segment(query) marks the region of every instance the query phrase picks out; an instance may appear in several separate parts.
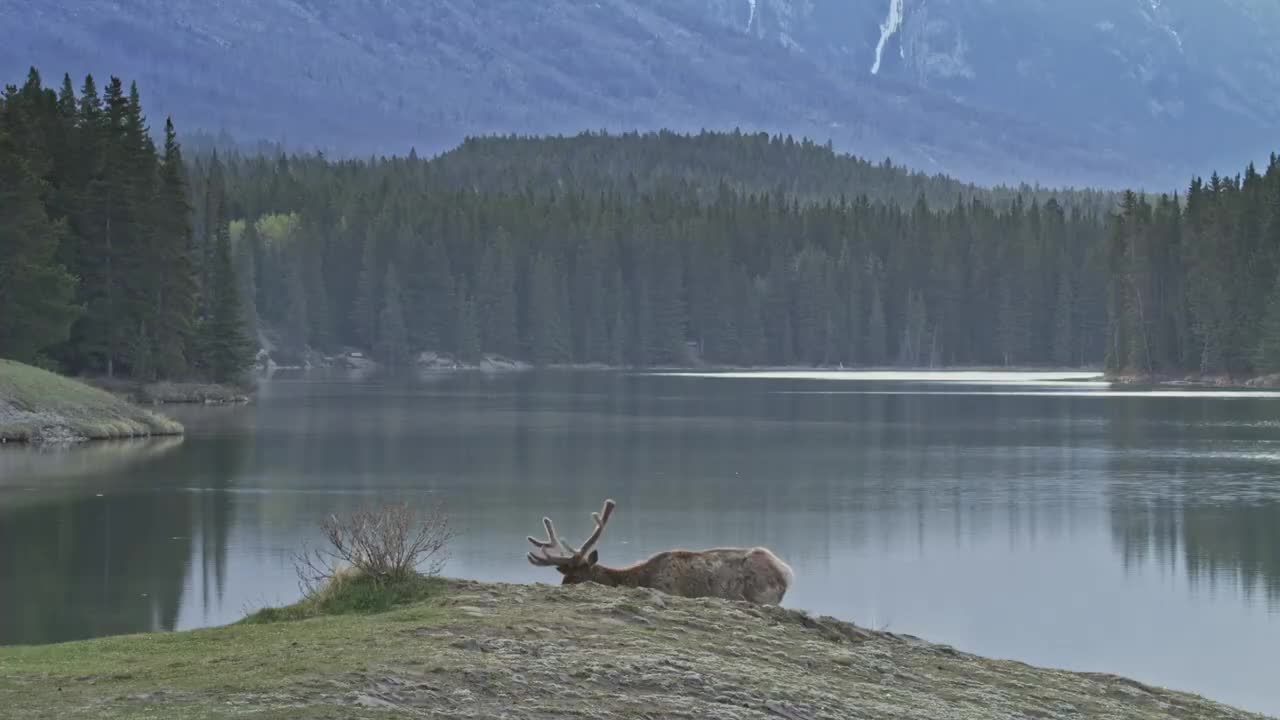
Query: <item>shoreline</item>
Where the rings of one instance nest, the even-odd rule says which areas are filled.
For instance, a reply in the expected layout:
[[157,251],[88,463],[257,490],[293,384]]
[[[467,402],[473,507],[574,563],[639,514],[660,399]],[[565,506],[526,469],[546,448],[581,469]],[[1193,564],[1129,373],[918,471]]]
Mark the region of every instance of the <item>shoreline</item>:
[[39,445],[64,445],[96,440],[121,439],[182,435],[185,430],[177,421],[142,408],[102,389],[37,368],[12,361],[0,360],[0,444],[15,443]]
[[160,381],[147,383],[124,379],[113,379],[102,377],[77,378],[77,379],[130,402],[141,405],[190,404],[221,405],[249,403],[252,390],[248,388],[230,384],[193,382]]
[[373,718],[401,712],[426,717],[506,717],[520,719],[578,716],[631,720],[674,716],[724,719],[953,717],[965,720],[994,717],[1265,720],[1265,716],[1114,675],[1060,670],[977,656],[907,635],[869,630],[851,623],[785,608],[670,596],[649,590],[440,580],[441,588],[426,599],[376,614],[350,614],[232,625],[202,630],[112,637],[54,645],[0,648],[0,703],[25,717],[122,718],[146,714],[193,718],[223,717],[232,710],[239,714]]
[[1106,382],[1121,386],[1174,387],[1232,389],[1273,389],[1280,388],[1280,374],[1253,375],[1241,377],[1226,375],[1201,375],[1197,373],[1179,374],[1127,374],[1105,373]]

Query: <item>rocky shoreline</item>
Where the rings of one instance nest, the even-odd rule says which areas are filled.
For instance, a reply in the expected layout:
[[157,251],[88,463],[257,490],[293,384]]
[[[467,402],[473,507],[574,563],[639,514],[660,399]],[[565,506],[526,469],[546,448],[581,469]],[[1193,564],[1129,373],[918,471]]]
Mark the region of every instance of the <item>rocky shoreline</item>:
[[151,383],[93,378],[88,381],[93,385],[134,403],[143,405],[186,404],[204,404],[215,405],[248,403],[250,399],[250,391],[246,388],[235,385],[207,383],[162,381]]

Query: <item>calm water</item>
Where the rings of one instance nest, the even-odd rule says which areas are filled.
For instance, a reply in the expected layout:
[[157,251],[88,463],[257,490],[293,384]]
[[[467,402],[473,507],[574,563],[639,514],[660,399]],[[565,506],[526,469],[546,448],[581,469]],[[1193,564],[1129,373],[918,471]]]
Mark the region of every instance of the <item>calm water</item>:
[[620,505],[600,547],[603,560],[623,563],[671,546],[768,544],[795,567],[798,582],[784,603],[954,645],[968,651],[1066,668],[1114,672],[1280,715],[1280,397],[1274,394],[1110,392],[1093,384],[1028,377],[801,374],[725,376],[550,373],[489,376],[463,374],[399,381],[277,377],[263,386],[258,403],[238,408],[186,408],[175,412],[189,427],[185,440],[96,445],[69,452],[0,449],[0,643],[38,643],[108,634],[227,623],[262,605],[291,602],[299,594],[290,559],[324,514],[387,498],[443,499],[459,532],[447,574],[495,580],[554,581],[555,573],[526,564],[524,538],[547,512],[571,539],[590,530],[589,512],[610,496]]

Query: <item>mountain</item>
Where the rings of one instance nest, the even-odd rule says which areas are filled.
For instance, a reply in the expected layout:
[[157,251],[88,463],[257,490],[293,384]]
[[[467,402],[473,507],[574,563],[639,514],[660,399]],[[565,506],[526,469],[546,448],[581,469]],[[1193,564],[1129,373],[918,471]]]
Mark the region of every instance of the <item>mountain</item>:
[[149,107],[174,115],[181,128],[226,131],[241,140],[276,140],[339,154],[437,152],[470,135],[571,133],[584,130],[741,128],[810,137],[845,151],[983,182],[1028,180],[1059,184],[1181,186],[1189,173],[1265,157],[1280,141],[1280,4],[1270,0],[785,0],[219,0],[0,0],[0,72],[18,82],[32,63],[47,72],[114,74],[136,80],[147,91]]

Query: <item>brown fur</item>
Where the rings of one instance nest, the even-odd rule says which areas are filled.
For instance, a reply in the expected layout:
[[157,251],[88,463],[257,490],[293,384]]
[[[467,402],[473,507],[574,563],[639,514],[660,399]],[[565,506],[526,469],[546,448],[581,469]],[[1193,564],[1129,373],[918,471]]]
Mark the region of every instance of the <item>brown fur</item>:
[[772,605],[780,604],[794,577],[792,569],[765,547],[751,548],[719,548],[700,551],[674,550],[659,553],[642,562],[624,568],[612,568],[595,563],[595,552],[580,565],[563,568],[563,584],[574,584],[588,581],[614,587],[643,587],[685,597],[710,597]]
[[598,565],[598,553],[593,548],[600,538],[616,506],[614,500],[606,500],[600,513],[591,514],[596,528],[578,550],[559,538],[550,519],[543,517],[543,523],[547,536],[543,541],[529,535],[528,540],[537,549],[526,557],[535,566],[553,567],[563,575],[563,585],[590,582],[617,587],[643,587],[685,597],[712,597],[763,604],[780,604],[794,577],[791,568],[766,548],[719,548],[700,551],[674,550],[659,553],[642,562],[621,569]]

